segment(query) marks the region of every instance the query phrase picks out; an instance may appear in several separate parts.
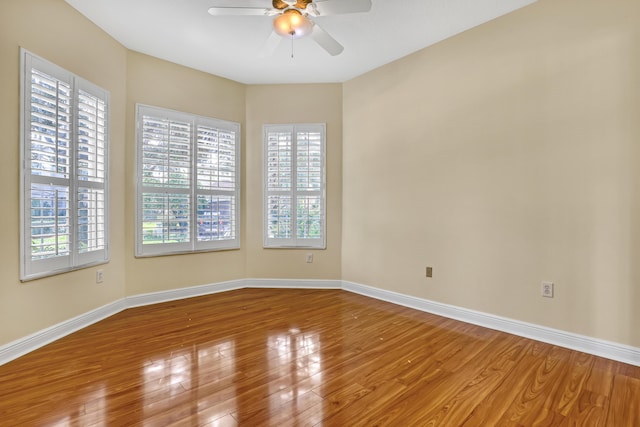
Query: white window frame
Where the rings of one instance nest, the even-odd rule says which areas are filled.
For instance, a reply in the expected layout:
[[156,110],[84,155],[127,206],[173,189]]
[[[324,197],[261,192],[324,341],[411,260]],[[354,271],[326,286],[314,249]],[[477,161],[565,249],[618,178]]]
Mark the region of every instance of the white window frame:
[[[20,141],[21,147],[20,220],[20,280],[26,281],[106,263],[109,259],[109,92],[54,64],[26,50],[20,48]],[[45,209],[53,210],[53,226],[47,221],[45,233],[43,226],[34,226],[32,215]],[[33,207],[39,193],[55,194],[55,208]],[[55,107],[49,106],[49,119],[38,119],[44,109],[42,90],[49,90],[48,100],[55,102]],[[61,208],[58,199],[59,189],[63,189],[65,208]],[[45,86],[44,80],[56,83],[57,88],[52,90]],[[54,126],[33,120],[54,120]],[[41,237],[39,244],[33,236],[36,229]],[[63,163],[58,164],[60,152],[65,152]],[[49,170],[42,169],[42,163],[49,163]],[[63,216],[58,210],[67,211]],[[88,102],[96,102],[92,107]],[[50,116],[55,109],[55,117]],[[38,104],[32,104],[38,98]],[[95,107],[91,112],[87,108]]]
[[[314,124],[267,124],[263,126],[263,248],[295,248],[326,249],[326,126],[323,122]],[[300,188],[296,185],[301,169],[298,165],[298,135],[306,133],[318,133],[320,137],[321,150],[320,157],[320,182],[318,187],[310,188]],[[270,179],[273,180],[273,170],[270,171],[269,146],[269,137],[276,133],[284,135],[290,134],[291,142],[291,172],[289,188],[278,188],[284,181],[277,177],[279,184],[270,185]],[[320,232],[316,239],[298,235],[298,199],[306,196],[319,198],[319,222]],[[273,212],[274,205],[269,202],[270,197],[279,197],[290,198],[291,202],[287,236],[276,236],[270,229],[270,211]]]
[[[240,172],[241,160],[240,154],[241,136],[239,123],[223,120],[142,104],[136,104],[136,170],[135,253],[136,257],[147,257],[235,249],[240,248],[241,190]],[[169,125],[177,123],[189,125],[188,137],[189,143],[189,171],[188,186],[179,188],[166,185],[148,186],[143,182],[144,166],[144,117],[150,122],[157,120]],[[234,143],[233,159],[233,187],[229,189],[221,188],[203,189],[198,186],[198,172],[197,165],[198,147],[202,148],[198,141],[198,131],[204,129],[213,129],[222,133],[232,134]],[[172,242],[168,236],[170,232],[170,220],[165,217],[167,224],[161,223],[162,242],[156,243],[145,243],[145,233],[151,232],[145,224],[144,205],[145,194],[153,194],[162,198],[162,193],[166,194],[168,204],[169,198],[177,195],[188,199],[189,209],[184,216],[183,241]],[[198,196],[227,199],[231,200],[230,219],[226,224],[224,232],[218,230],[209,234],[202,232],[203,214],[198,213]],[[217,199],[218,207],[221,199]],[[208,221],[215,222],[213,218]]]

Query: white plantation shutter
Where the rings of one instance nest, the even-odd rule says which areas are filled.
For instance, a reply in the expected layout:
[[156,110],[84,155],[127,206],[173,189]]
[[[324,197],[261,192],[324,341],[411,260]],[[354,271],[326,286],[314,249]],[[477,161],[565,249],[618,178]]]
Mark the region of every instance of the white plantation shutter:
[[22,49],[21,54],[22,149],[21,202],[22,214],[21,229],[21,280],[28,280],[108,261],[108,199],[107,195],[108,145],[108,92],[41,58]]
[[145,245],[158,245],[160,251],[174,251],[187,250],[190,246],[190,231],[189,212],[191,207],[190,196],[190,183],[192,175],[191,158],[191,142],[192,126],[189,122],[169,117],[157,117],[152,114],[142,114],[141,123],[142,142],[140,146],[141,156],[141,198],[140,203],[142,211],[141,232],[146,238],[141,243]]
[[137,105],[137,174],[138,178],[136,252],[136,256],[148,256],[218,249],[231,249],[239,247],[238,219],[239,175],[239,124],[143,105]]
[[76,172],[77,182],[76,213],[76,226],[79,257],[85,262],[90,262],[97,259],[99,252],[106,247],[107,213],[106,207],[107,143],[107,107],[105,99],[93,94],[80,82],[78,101],[78,118]]
[[196,235],[198,241],[237,241],[237,220],[239,212],[237,210],[237,191],[239,187],[238,176],[239,169],[237,165],[239,160],[237,148],[236,133],[226,129],[202,124],[198,126],[197,143],[197,158],[196,163],[197,173],[196,196],[198,201],[197,212],[197,225],[198,229]]
[[294,247],[325,248],[325,124],[310,124],[308,125],[264,125],[264,180],[265,184],[264,197],[264,247]]
[[[43,184],[31,183],[28,195],[29,207],[27,215],[30,219],[27,223],[28,240],[30,248],[27,261],[30,265],[40,260],[54,259],[61,264],[62,269],[70,264],[70,250],[71,233],[69,218],[69,185],[57,186],[49,184]],[[64,265],[62,262],[64,257]]]

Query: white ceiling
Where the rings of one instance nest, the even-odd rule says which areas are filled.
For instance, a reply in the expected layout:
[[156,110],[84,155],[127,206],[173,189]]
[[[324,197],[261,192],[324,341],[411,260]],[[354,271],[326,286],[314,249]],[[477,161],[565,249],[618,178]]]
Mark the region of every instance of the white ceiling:
[[270,0],[65,0],[72,6],[129,49],[247,84],[306,83],[342,82],[471,28],[532,3],[537,0],[373,0],[371,12],[312,18],[346,48],[340,55],[332,57],[309,37],[293,41],[294,58],[291,58],[291,41],[283,39],[273,55],[262,59],[259,54],[265,41],[271,32],[271,16],[212,16],[207,13],[208,7],[240,5],[271,8]]

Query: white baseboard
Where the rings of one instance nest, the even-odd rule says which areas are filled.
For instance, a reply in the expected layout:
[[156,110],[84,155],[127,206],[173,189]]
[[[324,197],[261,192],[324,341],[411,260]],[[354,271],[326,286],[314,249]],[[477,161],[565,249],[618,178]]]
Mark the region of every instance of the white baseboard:
[[121,299],[68,320],[57,324],[15,341],[0,347],[0,366],[8,362],[70,334],[115,314],[127,308],[125,300]]
[[245,287],[250,288],[281,288],[304,289],[342,289],[342,281],[338,280],[312,280],[290,279],[245,279]]
[[244,280],[235,280],[231,281],[196,286],[169,290],[131,296],[126,298],[126,307],[129,308],[137,307],[171,301],[212,294],[239,289],[247,287]]
[[442,316],[528,338],[576,350],[633,365],[640,366],[640,348],[633,347],[580,335],[480,312],[418,298],[347,281],[331,280],[266,279],[243,279],[238,280],[136,295],[119,300],[0,347],[0,366],[23,355],[128,308],[154,304],[245,288],[335,289],[339,289]]
[[559,346],[637,366],[640,366],[640,348],[633,347],[559,330],[467,309],[431,301],[355,283],[343,281],[342,287],[344,290],[426,312],[457,320]]

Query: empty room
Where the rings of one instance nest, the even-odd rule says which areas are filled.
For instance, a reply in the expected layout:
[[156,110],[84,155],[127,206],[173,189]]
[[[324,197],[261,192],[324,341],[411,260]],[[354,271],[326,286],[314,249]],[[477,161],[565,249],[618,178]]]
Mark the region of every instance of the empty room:
[[0,124],[3,131],[0,184],[3,199],[0,268],[0,426],[640,426],[640,81],[640,3],[636,0],[190,0],[1,0],[0,5]]

